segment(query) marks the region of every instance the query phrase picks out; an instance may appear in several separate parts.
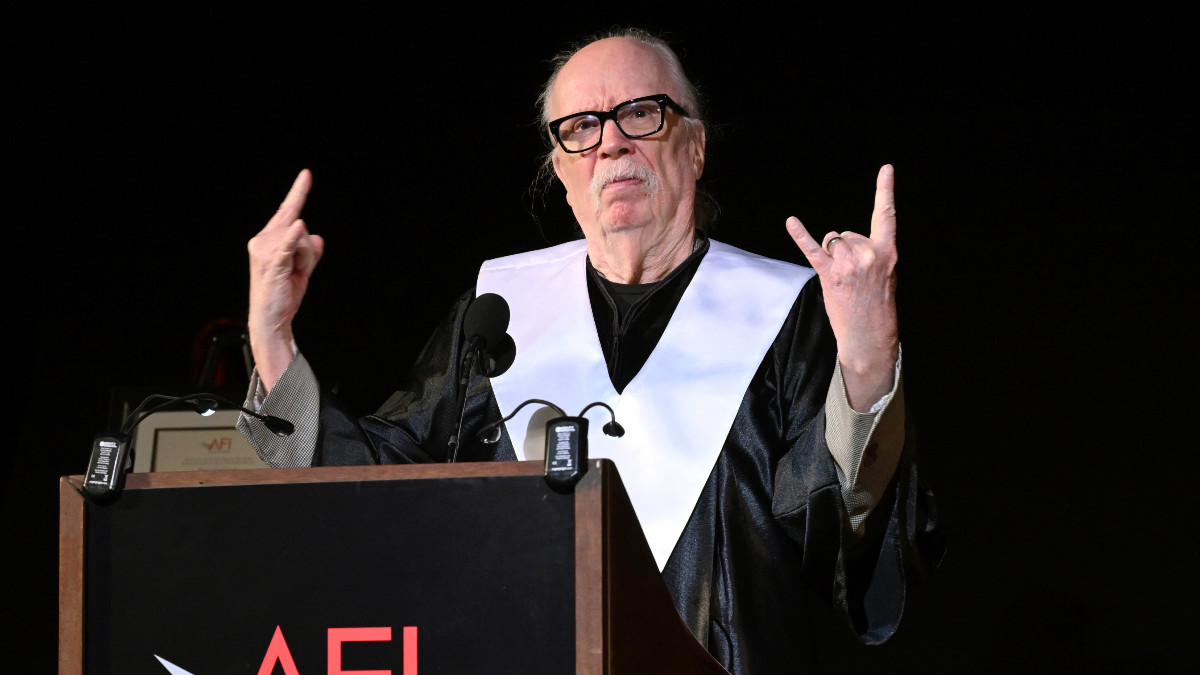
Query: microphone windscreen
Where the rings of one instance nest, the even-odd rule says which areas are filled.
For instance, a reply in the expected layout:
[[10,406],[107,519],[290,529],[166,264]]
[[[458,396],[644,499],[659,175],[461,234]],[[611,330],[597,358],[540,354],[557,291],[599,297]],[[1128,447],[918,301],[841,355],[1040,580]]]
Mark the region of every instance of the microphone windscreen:
[[515,343],[512,337],[506,333],[494,346],[488,349],[488,355],[493,362],[489,371],[486,375],[492,377],[501,375],[507,371],[512,365],[515,359]]
[[509,305],[501,296],[491,293],[486,293],[477,297],[467,309],[464,318],[464,334],[468,341],[478,336],[483,338],[488,346],[494,346],[505,336],[509,322]]

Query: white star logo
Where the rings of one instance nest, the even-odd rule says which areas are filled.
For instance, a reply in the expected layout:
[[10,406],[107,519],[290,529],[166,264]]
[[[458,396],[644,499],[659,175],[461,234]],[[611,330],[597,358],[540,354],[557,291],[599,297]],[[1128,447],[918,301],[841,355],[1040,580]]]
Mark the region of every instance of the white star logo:
[[171,675],[194,675],[157,655],[154,655],[157,660],[162,664]]

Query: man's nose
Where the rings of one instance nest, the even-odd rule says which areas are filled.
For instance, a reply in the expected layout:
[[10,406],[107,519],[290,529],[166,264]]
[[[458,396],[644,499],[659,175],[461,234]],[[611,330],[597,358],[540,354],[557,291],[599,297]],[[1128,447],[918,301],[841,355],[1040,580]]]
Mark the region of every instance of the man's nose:
[[610,158],[618,157],[632,152],[632,142],[619,128],[615,120],[605,120],[602,132],[602,141],[599,147],[600,156]]

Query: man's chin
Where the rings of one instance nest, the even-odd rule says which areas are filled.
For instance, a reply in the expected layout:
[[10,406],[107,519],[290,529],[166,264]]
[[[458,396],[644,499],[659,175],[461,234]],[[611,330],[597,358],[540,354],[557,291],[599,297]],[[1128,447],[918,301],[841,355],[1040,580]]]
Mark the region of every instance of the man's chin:
[[610,185],[602,191],[596,204],[595,213],[597,217],[603,220],[605,214],[635,210],[642,210],[651,197],[642,188],[641,182],[633,181],[627,181],[623,186]]
[[642,205],[622,201],[604,206],[597,215],[597,221],[603,232],[610,233],[618,233],[643,227],[651,221],[651,214]]

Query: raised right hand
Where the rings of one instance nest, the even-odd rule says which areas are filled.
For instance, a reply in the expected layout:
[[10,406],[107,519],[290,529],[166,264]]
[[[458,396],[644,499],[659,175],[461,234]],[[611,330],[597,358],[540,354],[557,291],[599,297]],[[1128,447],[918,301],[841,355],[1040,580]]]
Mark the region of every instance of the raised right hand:
[[324,250],[324,241],[321,236],[309,233],[300,215],[312,183],[311,171],[304,169],[300,173],[277,211],[262,230],[248,242],[250,265],[249,334],[251,347],[260,379],[267,390],[271,389],[289,365],[297,349],[292,331],[292,323],[305,294],[310,277]]

